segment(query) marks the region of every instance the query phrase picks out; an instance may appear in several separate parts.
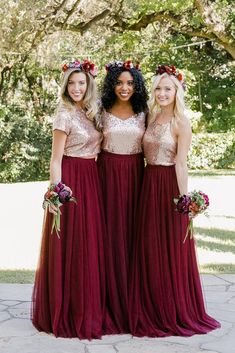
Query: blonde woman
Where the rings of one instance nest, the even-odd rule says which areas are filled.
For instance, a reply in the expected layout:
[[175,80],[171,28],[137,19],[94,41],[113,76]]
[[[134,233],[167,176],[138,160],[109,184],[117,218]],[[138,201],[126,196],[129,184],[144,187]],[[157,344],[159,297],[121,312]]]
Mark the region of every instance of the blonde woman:
[[63,66],[63,80],[61,90],[60,103],[53,124],[53,137],[52,154],[50,166],[50,182],[53,187],[61,183],[65,184],[67,190],[72,190],[74,196],[77,200],[77,204],[70,202],[65,203],[61,208],[61,220],[59,238],[54,230],[51,234],[53,216],[59,212],[58,208],[52,204],[46,212],[46,220],[44,226],[39,264],[36,274],[33,296],[32,311],[32,321],[37,330],[55,334],[60,337],[77,337],[81,339],[101,338],[102,330],[102,315],[104,299],[104,281],[103,236],[105,232],[104,219],[101,203],[101,192],[98,177],[96,161],[97,154],[100,152],[101,134],[95,127],[95,118],[97,111],[96,99],[95,68],[94,64],[87,60],[79,62],[78,60]]
[[153,83],[149,107],[150,112],[148,124],[143,140],[144,153],[147,163],[145,170],[140,202],[139,221],[132,280],[130,300],[130,325],[132,334],[138,336],[162,337],[171,335],[188,336],[195,334],[206,333],[221,326],[218,322],[206,314],[197,264],[194,240],[189,238],[184,242],[188,221],[188,216],[176,212],[173,199],[188,192],[187,156],[191,141],[191,130],[189,121],[184,115],[184,84],[182,74],[178,72],[174,66],[161,65],[157,69]]

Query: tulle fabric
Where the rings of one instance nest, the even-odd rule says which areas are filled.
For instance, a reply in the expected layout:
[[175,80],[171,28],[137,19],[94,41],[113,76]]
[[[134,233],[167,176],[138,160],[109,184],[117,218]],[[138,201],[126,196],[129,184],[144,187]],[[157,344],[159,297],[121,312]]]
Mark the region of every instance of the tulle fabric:
[[129,308],[130,325],[132,334],[138,336],[162,337],[171,335],[188,336],[206,333],[221,326],[220,324],[206,313],[196,258],[194,240],[188,239],[183,243],[188,223],[188,216],[176,213],[173,201],[179,194],[175,170],[175,166],[157,166],[147,165],[144,177],[140,203],[139,218],[139,223],[133,261]]
[[54,231],[51,235],[52,214],[48,212],[45,216],[40,257],[35,279],[32,301],[31,317],[34,325],[39,331],[51,332],[60,337],[76,337],[83,339],[101,338],[102,332],[102,326],[105,297],[103,238],[105,231],[104,215],[102,209],[101,192],[97,170],[97,165],[94,159],[86,159],[64,156],[62,163],[62,181],[71,188],[78,203],[68,202],[62,208],[60,240]]
[[144,163],[142,154],[128,155],[115,154],[102,151],[98,158],[98,166],[104,199],[104,206],[107,230],[104,246],[105,252],[106,276],[106,308],[103,333],[106,334],[113,334],[130,332],[128,321],[128,303],[130,272],[130,260],[132,257],[133,243],[135,235],[136,215],[143,175]]

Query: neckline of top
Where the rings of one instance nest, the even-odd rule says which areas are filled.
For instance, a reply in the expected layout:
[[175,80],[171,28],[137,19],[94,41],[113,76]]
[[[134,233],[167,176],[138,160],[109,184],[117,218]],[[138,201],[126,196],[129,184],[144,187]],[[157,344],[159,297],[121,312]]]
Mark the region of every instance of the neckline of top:
[[139,114],[136,113],[132,115],[127,118],[123,119],[122,118],[115,115],[107,111],[106,112],[107,114],[119,120],[124,121],[130,120],[130,119],[135,117]]
[[77,106],[76,107],[76,111],[79,113],[85,114],[86,116],[86,110]]
[[164,123],[159,123],[156,119],[155,121],[156,125],[163,126],[170,124],[171,124],[173,118],[173,116],[170,120]]

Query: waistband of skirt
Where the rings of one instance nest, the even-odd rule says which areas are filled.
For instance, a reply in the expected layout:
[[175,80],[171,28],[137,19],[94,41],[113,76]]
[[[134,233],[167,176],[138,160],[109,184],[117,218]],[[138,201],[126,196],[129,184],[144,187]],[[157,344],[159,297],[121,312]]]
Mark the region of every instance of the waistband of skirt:
[[86,163],[90,163],[88,162],[92,163],[96,162],[96,159],[98,158],[87,158],[71,156],[63,155],[63,160],[70,160],[75,162],[78,161],[76,162],[80,161]]
[[154,165],[148,164],[147,163],[146,168],[151,169],[175,169],[175,164],[171,165]]
[[117,159],[121,159],[125,160],[130,159],[136,160],[137,159],[142,159],[143,157],[143,153],[131,154],[119,154],[108,152],[103,150],[100,152],[100,156],[110,158]]

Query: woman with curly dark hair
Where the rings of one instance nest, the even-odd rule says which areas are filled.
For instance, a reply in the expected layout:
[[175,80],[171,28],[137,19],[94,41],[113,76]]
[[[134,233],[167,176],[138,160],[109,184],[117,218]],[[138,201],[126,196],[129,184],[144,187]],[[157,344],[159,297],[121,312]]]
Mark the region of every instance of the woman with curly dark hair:
[[129,333],[128,314],[128,290],[131,260],[136,220],[136,212],[142,181],[144,166],[144,161],[142,151],[142,138],[145,131],[145,121],[147,109],[147,94],[143,78],[138,65],[134,66],[130,60],[125,62],[117,61],[106,65],[107,74],[104,81],[101,99],[102,103],[101,124],[103,128],[103,140],[98,160],[98,167],[103,190],[107,232],[107,236],[104,246],[106,262],[106,275],[107,291],[106,312],[104,324],[104,334]]

